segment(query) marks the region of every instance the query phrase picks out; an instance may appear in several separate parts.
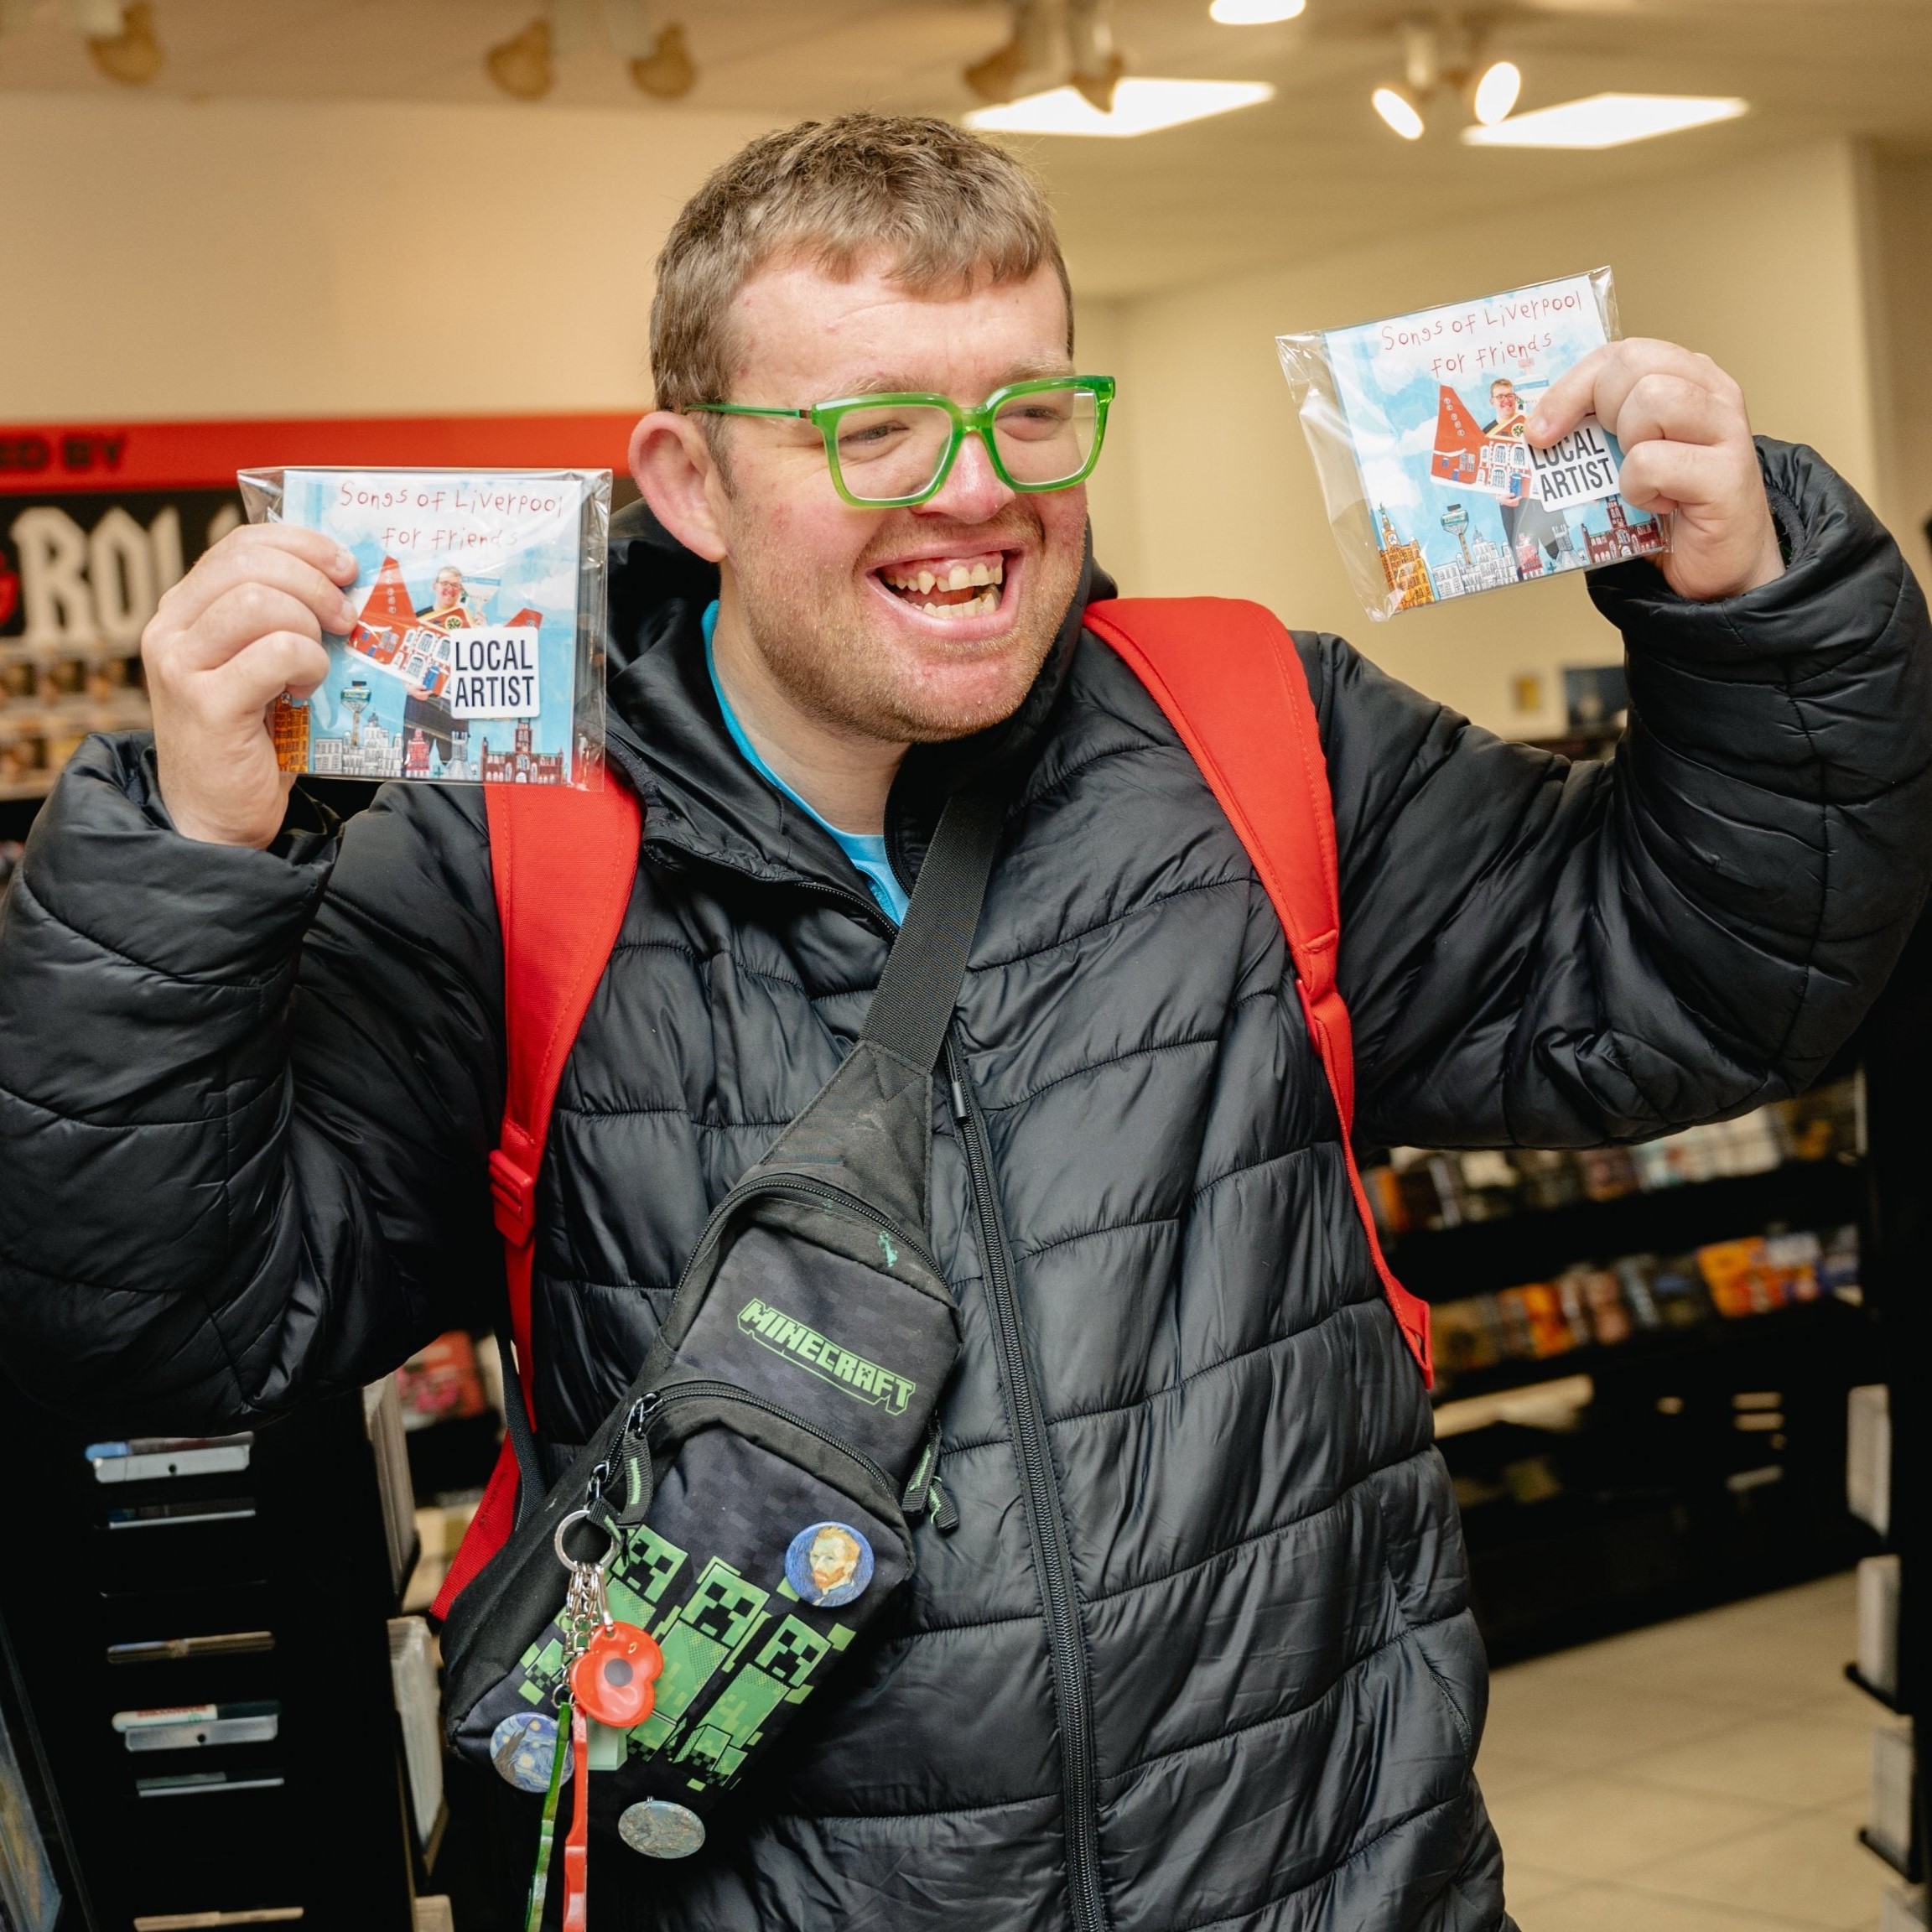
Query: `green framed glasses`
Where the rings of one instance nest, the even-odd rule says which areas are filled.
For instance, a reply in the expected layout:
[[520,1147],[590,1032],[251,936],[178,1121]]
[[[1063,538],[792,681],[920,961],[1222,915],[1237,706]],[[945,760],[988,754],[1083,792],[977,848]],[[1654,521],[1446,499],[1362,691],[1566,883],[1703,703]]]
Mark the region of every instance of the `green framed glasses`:
[[1067,376],[1018,382],[997,390],[977,408],[965,408],[942,395],[920,392],[875,394],[832,400],[800,409],[713,402],[692,406],[692,413],[807,420],[820,429],[834,487],[847,503],[859,508],[910,507],[928,501],[943,486],[968,434],[979,435],[999,480],[1016,492],[1042,492],[1069,488],[1084,481],[1098,460],[1116,382],[1110,376]]

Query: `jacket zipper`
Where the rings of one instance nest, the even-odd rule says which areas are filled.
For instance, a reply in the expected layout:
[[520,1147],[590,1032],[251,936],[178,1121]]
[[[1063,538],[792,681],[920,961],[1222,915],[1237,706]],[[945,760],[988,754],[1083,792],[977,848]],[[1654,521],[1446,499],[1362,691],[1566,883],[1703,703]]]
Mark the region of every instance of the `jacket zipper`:
[[949,1028],[945,1046],[952,1112],[965,1149],[1010,1426],[1022,1478],[1032,1545],[1048,1630],[1060,1732],[1069,1896],[1076,1932],[1104,1932],[1109,1921],[1100,1873],[1092,1691],[1070,1549],[1039,1395],[1026,1349],[1013,1285],[1010,1248],[994,1184],[989,1142],[955,1031]]

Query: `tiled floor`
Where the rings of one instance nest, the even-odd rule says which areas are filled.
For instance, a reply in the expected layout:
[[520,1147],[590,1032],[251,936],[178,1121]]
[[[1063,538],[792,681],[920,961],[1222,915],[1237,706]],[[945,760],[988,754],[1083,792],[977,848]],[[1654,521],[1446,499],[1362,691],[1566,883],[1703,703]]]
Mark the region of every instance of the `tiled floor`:
[[1524,1932],[1877,1932],[1883,1893],[1898,1881],[1855,1838],[1864,1817],[1872,1727],[1888,1715],[1841,1677],[1857,1635],[1852,1579],[1845,1576],[1498,1671],[1478,1771],[1505,1852],[1509,1906]]

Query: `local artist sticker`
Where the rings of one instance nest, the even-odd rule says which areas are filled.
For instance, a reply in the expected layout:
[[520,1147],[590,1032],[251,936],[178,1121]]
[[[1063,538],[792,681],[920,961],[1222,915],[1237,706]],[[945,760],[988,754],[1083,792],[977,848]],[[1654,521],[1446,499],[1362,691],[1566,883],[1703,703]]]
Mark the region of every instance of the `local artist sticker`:
[[498,630],[450,632],[448,641],[453,662],[449,685],[449,709],[454,718],[469,719],[509,719],[536,716],[541,710],[538,627],[533,625]]
[[[491,1735],[491,1756],[493,1766],[504,1780],[520,1790],[541,1795],[548,1792],[558,1739],[558,1726],[553,1716],[532,1711],[507,1716],[496,1725]],[[568,1777],[569,1747],[565,1740],[565,1774]]]
[[867,1539],[853,1527],[836,1522],[823,1522],[803,1529],[792,1541],[787,1551],[786,1572],[788,1582],[802,1601],[826,1610],[841,1607],[856,1600],[870,1585],[874,1573],[874,1555]]
[[1535,468],[1530,486],[1533,494],[1549,507],[1603,500],[1618,493],[1619,473],[1617,449],[1613,437],[1595,418],[1587,418],[1569,434],[1545,449],[1530,445],[1530,453]]

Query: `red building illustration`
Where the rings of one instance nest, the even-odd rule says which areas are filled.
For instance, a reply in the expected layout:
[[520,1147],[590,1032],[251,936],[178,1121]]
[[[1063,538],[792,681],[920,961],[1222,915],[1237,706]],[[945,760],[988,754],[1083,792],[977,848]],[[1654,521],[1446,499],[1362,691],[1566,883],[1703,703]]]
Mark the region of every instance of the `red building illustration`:
[[1592,567],[1663,551],[1665,546],[1661,524],[1649,517],[1635,525],[1628,522],[1622,499],[1610,496],[1606,506],[1611,527],[1604,532],[1585,532],[1588,562]]
[[429,777],[430,749],[428,740],[421,729],[418,728],[411,732],[407,745],[403,772],[405,778],[426,778]]
[[501,753],[493,751],[486,736],[482,740],[480,755],[481,777],[484,782],[561,784],[565,782],[564,754],[538,754],[533,751],[532,726],[527,719],[517,724],[512,750]]

